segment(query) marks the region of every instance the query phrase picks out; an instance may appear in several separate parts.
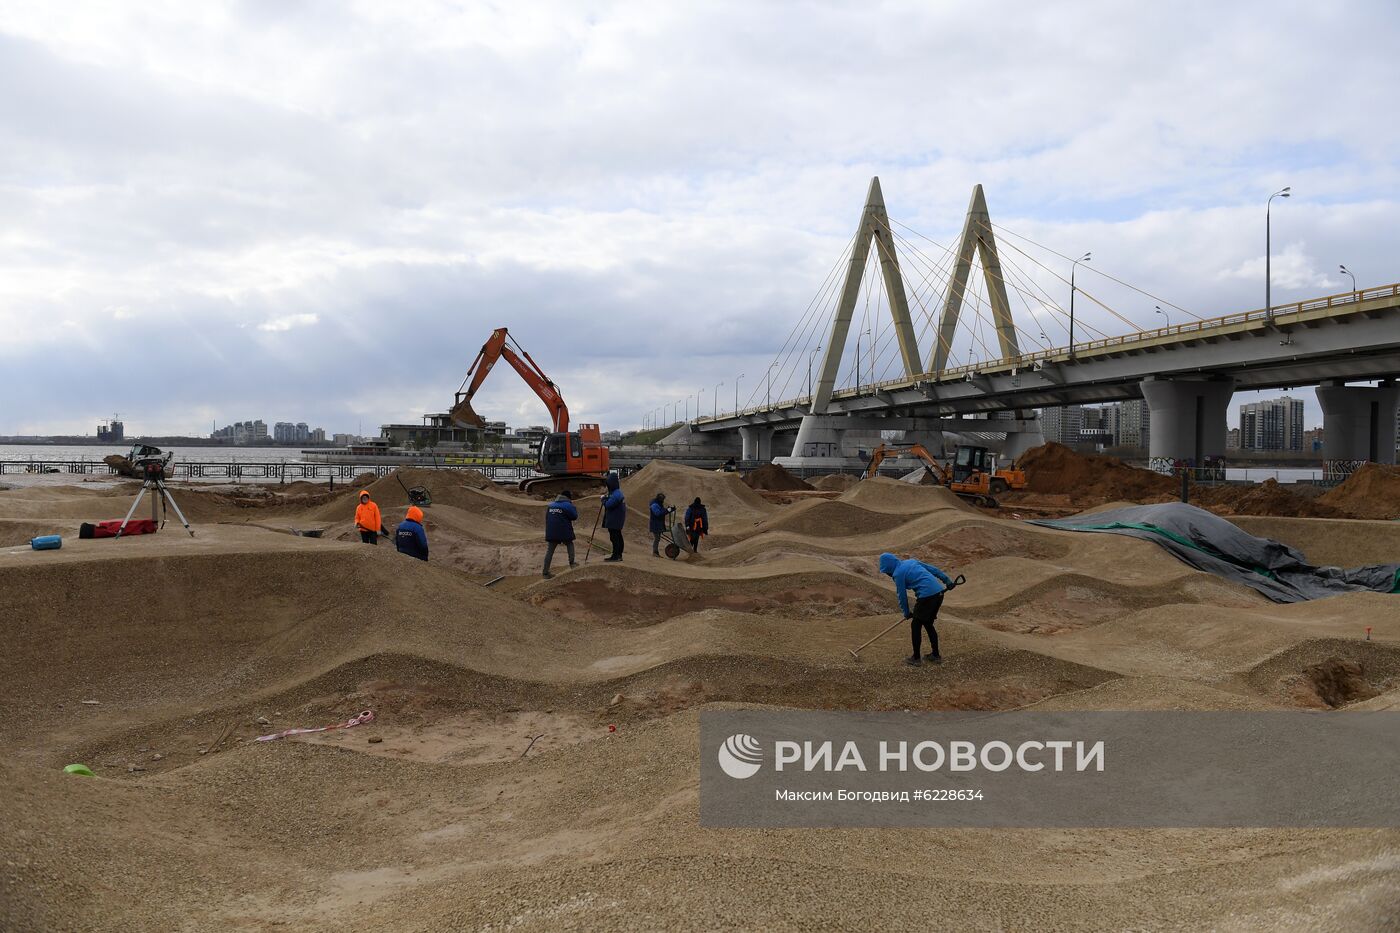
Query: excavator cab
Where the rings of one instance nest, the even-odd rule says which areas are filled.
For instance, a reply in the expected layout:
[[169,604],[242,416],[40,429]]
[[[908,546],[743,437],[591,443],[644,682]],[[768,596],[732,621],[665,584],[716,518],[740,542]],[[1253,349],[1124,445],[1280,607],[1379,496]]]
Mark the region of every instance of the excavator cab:
[[988,448],[981,447],[958,445],[953,466],[953,482],[967,482],[978,473],[991,474],[992,468]]
[[606,474],[610,468],[609,449],[602,443],[600,427],[596,424],[579,424],[579,430],[575,432],[556,432],[545,436],[541,443],[536,470],[551,476],[564,476],[580,474]]

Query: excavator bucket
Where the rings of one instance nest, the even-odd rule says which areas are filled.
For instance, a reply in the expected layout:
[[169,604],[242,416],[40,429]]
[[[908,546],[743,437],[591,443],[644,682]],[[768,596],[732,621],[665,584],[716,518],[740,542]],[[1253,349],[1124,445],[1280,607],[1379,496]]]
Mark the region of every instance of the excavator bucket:
[[469,400],[463,400],[454,405],[449,414],[453,422],[459,426],[465,427],[484,428],[486,423],[484,418],[475,412]]

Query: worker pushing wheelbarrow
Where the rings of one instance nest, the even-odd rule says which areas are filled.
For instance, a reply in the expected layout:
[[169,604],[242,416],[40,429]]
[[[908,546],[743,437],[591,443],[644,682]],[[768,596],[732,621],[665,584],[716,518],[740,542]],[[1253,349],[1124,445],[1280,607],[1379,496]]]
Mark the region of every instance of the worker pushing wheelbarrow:
[[667,506],[665,494],[658,492],[649,505],[649,529],[653,537],[653,555],[661,556],[661,542],[663,538],[667,539],[664,549],[665,556],[676,560],[682,551],[689,553],[694,551],[688,539],[684,525],[677,518],[677,508]]

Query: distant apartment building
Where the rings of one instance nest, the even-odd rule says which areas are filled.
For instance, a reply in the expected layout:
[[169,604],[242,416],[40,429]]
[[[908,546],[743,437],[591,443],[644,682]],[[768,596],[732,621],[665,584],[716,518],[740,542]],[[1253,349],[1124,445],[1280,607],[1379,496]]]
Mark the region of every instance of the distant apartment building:
[[1239,428],[1231,428],[1227,430],[1226,443],[1226,448],[1230,450],[1238,450],[1240,446],[1240,440],[1241,432]]
[[324,429],[319,427],[310,431],[309,440],[311,443],[321,444],[326,442],[326,433]]
[[1058,407],[1041,409],[1039,413],[1041,431],[1046,441],[1070,445],[1079,443],[1084,417],[1084,406],[1071,405]]
[[258,420],[238,422],[215,430],[209,435],[213,439],[227,441],[237,444],[253,446],[266,443],[270,440],[266,423],[258,418]]
[[120,442],[124,440],[124,423],[114,418],[110,423],[98,426],[96,433],[98,440],[105,442]]
[[1279,398],[1240,405],[1240,450],[1279,451],[1299,451],[1304,449],[1303,434],[1304,405],[1303,400],[1286,396]]
[[1323,448],[1323,442],[1324,432],[1323,428],[1319,426],[1308,430],[1303,433],[1303,449],[1314,453],[1321,452]]
[[1112,427],[1116,445],[1148,448],[1150,439],[1150,409],[1145,399],[1130,399],[1113,405],[1113,423]]

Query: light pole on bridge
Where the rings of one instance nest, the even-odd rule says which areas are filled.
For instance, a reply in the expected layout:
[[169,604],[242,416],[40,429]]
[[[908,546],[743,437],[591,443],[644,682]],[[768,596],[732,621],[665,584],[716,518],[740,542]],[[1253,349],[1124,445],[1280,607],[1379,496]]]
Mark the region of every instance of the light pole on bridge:
[[1169,329],[1171,325],[1169,314],[1158,304],[1155,308],[1155,313],[1160,314],[1164,317],[1166,324],[1165,326]]
[[714,403],[714,418],[718,418],[718,389],[722,387],[725,383],[721,382],[715,385],[712,395],[712,399]]
[[1348,270],[1344,264],[1339,265],[1339,270],[1344,274],[1350,277],[1352,282],[1352,290],[1354,294],[1358,291],[1354,274],[1349,270]]
[[742,373],[736,377],[735,386],[735,414],[737,415],[739,411],[739,383],[741,379],[745,377],[746,374]]
[[1079,263],[1091,261],[1091,252],[1086,252],[1083,256],[1072,262],[1071,279],[1071,289],[1068,355],[1070,359],[1074,359],[1074,342],[1075,298],[1076,289],[1075,282],[1075,271]]
[[695,417],[698,422],[700,415],[701,397],[703,394],[703,387],[696,393],[696,399],[697,403]]
[[1273,316],[1271,298],[1271,208],[1272,200],[1277,197],[1287,198],[1291,197],[1291,186],[1286,186],[1279,191],[1270,196],[1266,205],[1266,320],[1272,322]]

